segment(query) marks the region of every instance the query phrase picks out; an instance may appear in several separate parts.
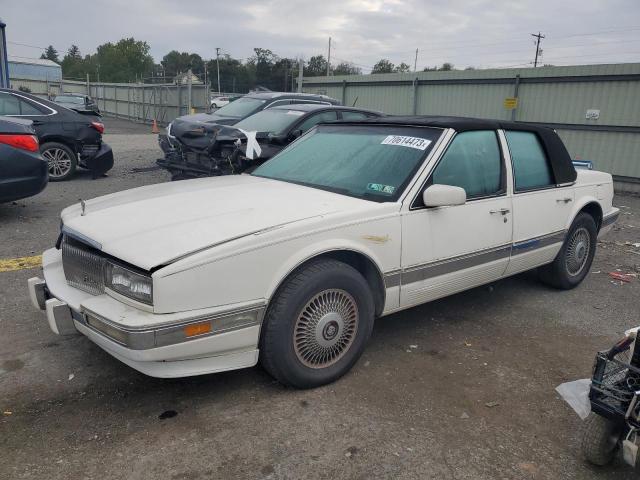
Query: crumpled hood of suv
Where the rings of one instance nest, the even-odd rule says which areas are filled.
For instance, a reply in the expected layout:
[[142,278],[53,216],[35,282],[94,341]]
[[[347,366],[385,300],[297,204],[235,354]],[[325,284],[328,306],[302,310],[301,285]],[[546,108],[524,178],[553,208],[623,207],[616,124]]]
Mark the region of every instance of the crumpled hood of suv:
[[86,201],[84,216],[78,203],[62,211],[63,226],[69,234],[95,242],[103,252],[146,270],[168,263],[195,252],[272,228],[327,214],[366,207],[370,202],[303,186],[245,175],[228,176],[167,183],[132,189]]

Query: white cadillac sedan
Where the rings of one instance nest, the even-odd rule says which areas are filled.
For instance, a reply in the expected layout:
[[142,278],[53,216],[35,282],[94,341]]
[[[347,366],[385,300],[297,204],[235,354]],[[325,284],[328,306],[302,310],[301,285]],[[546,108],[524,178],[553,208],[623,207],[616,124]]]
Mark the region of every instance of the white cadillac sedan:
[[156,377],[182,377],[255,366],[258,361],[280,382],[303,389],[335,381],[352,367],[363,352],[376,318],[537,267],[542,280],[556,288],[571,289],[582,281],[591,267],[598,236],[610,230],[619,213],[612,205],[613,189],[611,175],[591,170],[576,171],[561,140],[553,130],[519,123],[445,117],[386,117],[318,126],[251,173],[147,186],[89,200],[63,210],[59,243],[43,255],[44,277],[28,280],[33,305],[45,311],[51,329],[58,334],[82,333],[113,356],[141,372]]

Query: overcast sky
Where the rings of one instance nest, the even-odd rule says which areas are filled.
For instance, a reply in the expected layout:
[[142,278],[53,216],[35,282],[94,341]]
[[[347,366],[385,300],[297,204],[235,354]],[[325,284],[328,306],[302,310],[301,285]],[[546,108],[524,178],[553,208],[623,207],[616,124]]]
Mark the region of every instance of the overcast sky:
[[40,47],[52,44],[62,55],[71,44],[78,44],[83,55],[94,52],[97,45],[131,36],[148,42],[156,62],[171,49],[198,53],[206,59],[215,57],[215,46],[236,58],[244,59],[252,55],[254,47],[268,48],[280,56],[309,56],[327,53],[328,37],[332,37],[332,64],[345,60],[356,63],[366,74],[378,59],[387,58],[396,63],[405,62],[413,66],[415,49],[419,48],[418,69],[447,61],[459,68],[469,66],[482,67],[525,66],[533,61],[535,50],[531,33],[542,32],[543,63],[561,65],[597,63],[640,62],[640,0],[296,0],[59,0],[0,0],[0,16],[7,25],[9,55],[39,58],[40,49],[15,44],[20,43]]

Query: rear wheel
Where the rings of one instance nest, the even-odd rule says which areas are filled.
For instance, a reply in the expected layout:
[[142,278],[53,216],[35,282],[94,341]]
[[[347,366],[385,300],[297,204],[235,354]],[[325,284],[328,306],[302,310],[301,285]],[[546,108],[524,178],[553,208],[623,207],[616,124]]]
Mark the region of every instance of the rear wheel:
[[48,163],[49,177],[49,181],[60,181],[68,179],[75,173],[77,166],[77,157],[71,149],[65,145],[57,142],[48,142],[41,145],[40,150],[43,157]]
[[283,384],[299,388],[313,388],[336,380],[350,370],[362,353],[373,328],[374,310],[373,296],[366,281],[359,272],[349,265],[333,260],[320,260],[311,263],[294,273],[285,282],[272,301],[266,316],[261,341],[261,363],[268,372]]
[[581,283],[588,273],[595,255],[597,240],[597,224],[591,215],[581,212],[576,217],[569,231],[561,249],[553,263],[540,267],[539,274],[542,281],[556,288],[565,289],[572,289]]
[[595,465],[602,466],[606,465],[612,461],[619,447],[623,431],[623,429],[610,421],[599,415],[591,413],[584,422],[582,436],[581,450],[585,459]]

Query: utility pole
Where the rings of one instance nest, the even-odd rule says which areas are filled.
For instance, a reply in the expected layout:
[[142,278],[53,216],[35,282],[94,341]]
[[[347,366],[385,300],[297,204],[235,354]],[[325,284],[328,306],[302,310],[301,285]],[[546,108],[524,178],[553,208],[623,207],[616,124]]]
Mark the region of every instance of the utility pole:
[[218,47],[216,47],[216,52],[217,72],[217,84],[218,94],[222,93],[221,92],[220,81],[219,60],[219,54],[220,48]]
[[303,73],[304,62],[301,56],[299,59],[298,73],[298,77],[297,92],[302,93]]
[[530,35],[537,38],[536,45],[536,51],[534,63],[534,68],[538,67],[537,66],[538,60],[539,55],[541,55],[540,44],[541,39],[545,38],[546,37],[539,32],[538,34],[532,34]]
[[287,91],[288,75],[288,69],[289,65],[287,59],[284,63],[284,90],[282,91],[286,92]]
[[331,51],[331,37],[329,37],[328,48],[327,67],[327,71],[326,76],[329,76],[330,74],[330,69]]
[[417,70],[417,65],[418,53],[418,49],[417,47],[415,53],[414,68],[414,72],[418,71]]

